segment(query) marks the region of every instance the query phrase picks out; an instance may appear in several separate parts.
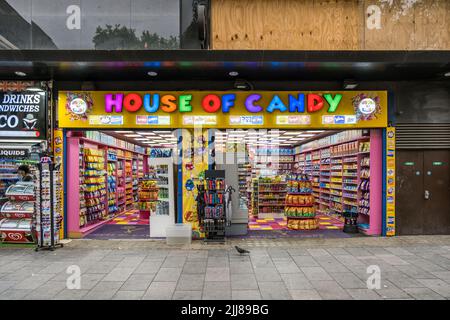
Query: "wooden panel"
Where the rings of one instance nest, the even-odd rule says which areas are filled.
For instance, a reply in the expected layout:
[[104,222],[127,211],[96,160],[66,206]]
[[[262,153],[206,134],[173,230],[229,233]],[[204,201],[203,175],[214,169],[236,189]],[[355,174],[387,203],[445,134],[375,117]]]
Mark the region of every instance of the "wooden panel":
[[358,49],[361,39],[361,33],[357,26],[362,26],[361,2],[350,0],[264,0],[260,1],[246,0],[213,0],[211,9],[212,49],[257,49],[318,50],[322,49],[337,50],[351,50]]
[[[450,1],[446,0],[389,0],[263,0],[212,0],[211,16],[212,36],[212,49],[272,49],[295,50],[399,50],[450,49]],[[366,10],[369,5],[378,5],[381,10],[381,29],[369,30],[366,26]]]
[[436,49],[450,49],[450,1],[446,0],[435,0],[433,1],[427,1],[422,3],[418,3],[415,8],[415,49],[421,50]]
[[377,50],[381,49],[386,50],[409,50],[414,48],[414,33],[412,32],[414,29],[414,8],[407,9],[402,6],[404,0],[393,0],[391,4],[383,0],[366,0],[364,8],[373,4],[381,7],[381,29],[374,29],[370,30],[365,27],[365,44],[364,49],[369,50]]

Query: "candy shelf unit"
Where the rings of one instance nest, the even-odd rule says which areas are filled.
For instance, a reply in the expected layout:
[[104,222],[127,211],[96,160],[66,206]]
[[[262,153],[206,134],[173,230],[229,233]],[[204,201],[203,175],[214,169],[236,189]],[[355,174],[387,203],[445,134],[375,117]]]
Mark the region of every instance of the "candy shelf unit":
[[[320,199],[316,199],[316,207],[319,213],[328,214],[332,211],[337,211],[331,208],[333,202],[332,197],[340,197],[343,211],[351,207],[350,203],[354,202],[358,203],[361,196],[360,183],[361,159],[365,157],[370,157],[370,215],[359,214],[358,219],[358,223],[368,225],[370,228],[359,228],[360,232],[367,235],[380,235],[382,230],[382,143],[382,139],[381,130],[377,129],[370,129],[370,136],[364,136],[344,141],[302,151],[296,154],[296,162],[298,162],[300,169],[313,178],[312,172],[313,170],[313,152],[343,145],[353,142],[357,142],[357,149],[351,152],[336,154],[330,153],[330,168],[342,161],[341,182],[331,182],[332,175],[327,180],[326,175],[322,175],[323,169],[321,165],[320,170]],[[353,163],[357,165],[356,176],[345,176],[344,171],[344,165]],[[360,144],[370,141],[370,152],[359,152]],[[354,183],[358,187],[357,192],[352,192],[345,190],[347,186]],[[342,196],[331,195],[332,190],[331,185],[335,186],[335,191],[342,191]],[[343,196],[346,191],[355,194],[356,200]],[[325,194],[329,194],[330,200],[324,202]],[[354,158],[354,161],[346,163],[349,158]],[[322,158],[322,152],[320,160],[328,158],[326,157]],[[343,182],[353,180],[356,182]],[[340,185],[340,190],[336,188]],[[356,205],[357,210],[360,208]]]
[[[120,199],[116,191],[116,203],[118,204],[119,210],[112,215],[108,217],[90,224],[80,227],[79,217],[81,196],[80,195],[80,166],[80,160],[79,158],[80,146],[91,149],[104,150],[105,164],[104,170],[107,172],[107,151],[110,150],[117,152],[116,172],[116,190],[120,187],[119,161],[126,162],[125,156],[120,156],[121,153],[126,154],[137,153],[117,146],[110,145],[83,137],[75,136],[68,134],[66,146],[66,165],[65,167],[67,180],[66,184],[67,190],[67,196],[65,200],[67,204],[66,212],[67,220],[67,229],[69,238],[81,238],[101,227],[123,211],[128,209],[120,207]],[[108,209],[107,197],[105,197],[105,208]],[[122,177],[126,179],[125,172],[123,169]],[[105,189],[107,189],[107,179],[105,179]],[[141,154],[145,159],[147,155]],[[144,166],[144,171],[147,169]]]
[[[259,179],[257,183],[257,205],[258,219],[273,218],[284,218],[284,201],[286,194],[286,181],[274,182],[264,182]],[[271,200],[267,199],[267,195],[273,194]],[[272,211],[268,210],[264,210],[261,208],[269,208],[273,209]],[[273,202],[269,202],[269,201],[277,200]]]

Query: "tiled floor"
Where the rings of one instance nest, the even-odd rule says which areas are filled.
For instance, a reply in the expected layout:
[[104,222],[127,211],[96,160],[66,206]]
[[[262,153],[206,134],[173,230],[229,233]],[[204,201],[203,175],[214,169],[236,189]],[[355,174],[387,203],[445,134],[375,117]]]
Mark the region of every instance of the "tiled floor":
[[111,220],[108,224],[119,225],[148,225],[150,220],[146,219],[141,219],[138,210],[131,210],[123,213],[119,215],[115,218]]
[[[190,249],[165,245],[163,241],[119,241],[81,240],[73,241],[52,252],[48,251],[35,252],[31,249],[9,247],[0,249],[0,299],[206,299],[284,299],[450,299],[450,236],[417,236],[385,238],[368,237],[341,239],[299,239],[261,241],[262,247],[246,240],[234,240],[223,245],[205,245],[201,242],[193,243]],[[79,266],[81,273],[81,288],[69,290],[66,285],[68,267]],[[380,287],[371,289],[367,288],[368,268],[375,265],[380,268]],[[250,250],[250,255],[239,255],[233,247],[235,243]]]

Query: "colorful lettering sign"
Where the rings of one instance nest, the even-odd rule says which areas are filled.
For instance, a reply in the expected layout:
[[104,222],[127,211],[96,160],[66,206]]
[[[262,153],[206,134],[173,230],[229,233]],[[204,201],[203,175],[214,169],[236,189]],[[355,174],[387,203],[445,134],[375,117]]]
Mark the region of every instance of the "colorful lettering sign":
[[59,92],[59,126],[63,128],[114,128],[119,126],[129,128],[158,127],[192,128],[197,125],[213,128],[229,128],[237,126],[252,128],[271,128],[275,127],[290,128],[328,128],[332,129],[343,128],[381,128],[387,126],[387,93],[383,91],[368,91],[364,92],[348,91],[318,92],[281,91],[245,92],[212,92],[204,91],[182,92],[132,92],[118,91],[114,92],[100,91]]
[[395,236],[395,187],[396,189],[395,171],[396,167],[395,166],[395,127],[387,127],[386,130],[386,227],[386,236]]

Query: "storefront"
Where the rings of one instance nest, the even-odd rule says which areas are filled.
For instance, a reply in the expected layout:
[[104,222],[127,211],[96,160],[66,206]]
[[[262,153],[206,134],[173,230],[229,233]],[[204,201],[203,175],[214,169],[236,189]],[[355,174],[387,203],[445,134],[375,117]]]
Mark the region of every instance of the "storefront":
[[[205,216],[221,216],[227,234],[238,236],[282,230],[293,236],[330,230],[342,232],[344,214],[358,215],[358,230],[366,235],[395,235],[395,155],[394,130],[387,127],[387,93],[383,91],[334,91],[326,92],[278,91],[222,92],[218,91],[162,92],[75,91],[59,92],[58,103],[59,128],[66,130],[64,148],[66,200],[66,228],[68,237],[86,237],[107,225],[142,226],[146,237],[160,237],[165,235],[165,228],[174,222],[192,223],[193,238],[205,237]],[[203,210],[198,198],[199,186],[209,183],[208,170],[224,170],[224,188],[231,186],[236,192],[228,194],[230,202],[221,197],[208,199],[218,208]],[[211,196],[206,185],[206,195]]]
[[47,139],[49,119],[47,110],[48,98],[46,87],[34,82],[12,82],[4,81],[1,86],[7,89],[0,93],[0,241],[1,245],[13,243],[36,245],[36,250],[42,248],[48,248],[52,249],[59,244],[62,208],[60,195],[59,172],[48,151]]

